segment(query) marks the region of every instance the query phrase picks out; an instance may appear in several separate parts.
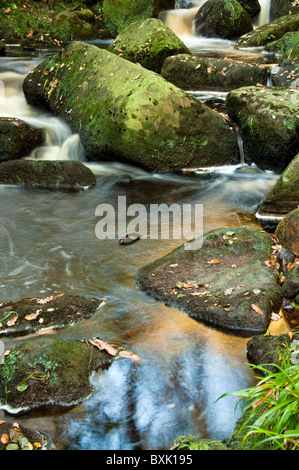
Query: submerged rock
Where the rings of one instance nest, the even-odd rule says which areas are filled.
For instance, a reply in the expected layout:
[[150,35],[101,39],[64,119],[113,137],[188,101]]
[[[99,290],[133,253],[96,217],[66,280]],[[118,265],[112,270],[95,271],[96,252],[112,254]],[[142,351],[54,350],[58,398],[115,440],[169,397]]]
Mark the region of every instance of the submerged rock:
[[221,116],[185,92],[171,84],[155,73],[99,48],[75,41],[59,54],[35,68],[25,79],[23,87],[26,98],[30,104],[38,106],[49,106],[54,113],[67,121],[74,131],[78,132],[87,155],[94,160],[118,160],[130,162],[157,171],[164,171],[203,166],[216,166],[233,163],[238,163],[239,159],[235,135]]
[[124,58],[132,62],[137,63],[150,70],[160,73],[164,60],[169,56],[173,54],[188,53],[190,52],[187,47],[172,30],[159,20],[154,18],[138,21],[129,26],[117,36],[115,40],[108,50],[119,55]]
[[202,248],[194,250],[182,246],[160,259],[141,269],[137,276],[137,284],[140,288],[167,305],[178,308],[197,320],[225,330],[230,330],[245,335],[259,334],[266,331],[269,323],[272,311],[279,311],[282,299],[277,274],[274,270],[266,266],[265,262],[271,256],[272,236],[255,229],[245,228],[223,228],[210,232],[204,236]]
[[262,202],[258,210],[257,215],[258,218],[275,218],[279,220],[298,207],[299,203],[299,154],[298,154],[279,177],[273,187],[268,193]]
[[194,19],[195,31],[197,35],[209,37],[218,37],[226,39],[236,39],[252,30],[253,28],[250,16],[237,0],[207,0],[199,9]]
[[15,422],[13,423],[6,421],[0,420],[0,434],[1,438],[0,443],[0,450],[45,450],[48,448],[48,444],[47,437],[36,430],[32,430],[19,424]]
[[298,208],[288,213],[281,221],[280,221],[278,225],[275,233],[279,240],[280,244],[289,249],[293,253],[297,256],[299,256],[299,210]]
[[292,31],[297,31],[299,26],[299,14],[294,15],[289,15],[278,18],[271,22],[267,24],[263,25],[244,35],[238,40],[235,46],[237,48],[258,47],[267,45],[269,43],[281,38],[285,33]]
[[247,163],[254,163],[260,168],[264,170],[271,170],[277,172],[282,172],[288,165],[299,150],[299,125],[298,102],[298,92],[294,89],[283,89],[275,87],[257,87],[253,86],[240,88],[232,91],[227,95],[226,105],[229,116],[233,121],[239,125],[244,145],[245,159]]
[[45,139],[45,135],[43,129],[36,128],[17,118],[0,117],[0,162],[9,160],[18,159],[28,156],[36,148],[42,145]]
[[154,2],[151,0],[103,0],[103,15],[106,26],[108,27],[112,34],[118,34],[131,24],[137,21],[144,19],[149,18],[153,16],[154,8]]
[[4,363],[0,365],[0,408],[12,413],[16,413],[45,405],[66,406],[76,405],[90,396],[93,390],[89,380],[92,371],[101,368],[107,368],[115,358],[103,350],[101,351],[89,342],[69,339],[56,339],[44,336],[32,339],[18,345],[9,351],[4,357]]
[[267,72],[265,66],[261,65],[254,65],[228,58],[215,58],[199,57],[186,54],[181,54],[169,57],[164,62],[161,73],[162,77],[179,87],[188,91],[203,90],[229,91],[240,87],[247,86],[258,83],[266,84]]
[[25,334],[48,328],[59,329],[82,322],[82,321],[95,315],[98,311],[103,303],[102,299],[91,299],[80,296],[62,294],[43,298],[36,298],[15,300],[4,302],[0,304],[0,335]]
[[96,184],[96,180],[95,176],[91,170],[81,163],[76,161],[71,161],[20,160],[16,161],[11,161],[0,163],[0,184],[6,184],[28,186],[37,188],[52,189],[73,189],[77,190],[90,188]]

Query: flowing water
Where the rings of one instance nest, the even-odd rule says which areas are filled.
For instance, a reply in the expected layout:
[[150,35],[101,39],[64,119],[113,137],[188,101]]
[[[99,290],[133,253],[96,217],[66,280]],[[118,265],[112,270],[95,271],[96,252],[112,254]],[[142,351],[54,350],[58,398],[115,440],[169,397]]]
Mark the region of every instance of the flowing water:
[[[108,302],[95,317],[75,326],[53,333],[56,337],[81,339],[95,336],[131,349],[143,359],[137,366],[128,359],[114,363],[107,371],[93,374],[94,395],[79,406],[64,410],[42,409],[12,417],[0,411],[0,419],[12,420],[45,433],[49,436],[52,449],[168,449],[177,436],[190,434],[222,440],[232,432],[239,413],[234,414],[235,402],[230,396],[215,403],[221,394],[252,385],[255,380],[247,364],[246,351],[247,339],[225,333],[196,322],[180,311],[165,306],[140,291],[135,284],[136,273],[139,268],[171,251],[186,240],[142,240],[129,246],[120,246],[117,240],[98,240],[95,235],[96,218],[95,211],[99,204],[107,202],[117,207],[117,196],[126,196],[128,204],[201,203],[204,209],[204,233],[216,228],[244,225],[260,227],[254,215],[258,205],[274,183],[276,175],[246,165],[240,160],[240,165],[178,174],[157,174],[119,163],[86,163],[97,175],[97,185],[91,190],[80,192],[58,192],[8,186],[0,186],[0,245],[1,253],[0,276],[1,301],[27,297],[67,293],[106,298]],[[85,159],[80,141],[60,119],[27,105],[21,89],[23,77],[51,52],[37,54],[19,55],[16,48],[9,47],[6,57],[0,59],[0,78],[5,84],[5,98],[0,107],[0,115],[19,117],[47,131],[47,144],[29,157],[43,159]],[[212,106],[224,106],[225,95],[199,92],[198,97]],[[228,54],[232,49],[230,43],[206,40],[207,47],[218,55],[220,44]],[[6,349],[16,344],[24,338],[4,339]]]

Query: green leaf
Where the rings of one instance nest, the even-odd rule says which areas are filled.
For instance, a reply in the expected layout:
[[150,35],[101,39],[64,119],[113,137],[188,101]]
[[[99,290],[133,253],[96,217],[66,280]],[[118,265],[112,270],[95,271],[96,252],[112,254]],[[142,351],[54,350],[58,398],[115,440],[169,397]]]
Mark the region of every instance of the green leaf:
[[28,383],[24,381],[22,381],[17,385],[17,389],[20,393],[21,392],[25,391],[28,387]]
[[183,287],[184,283],[179,281],[177,282],[176,283],[176,287],[180,289]]
[[19,450],[19,448],[18,444],[12,443],[11,443],[6,446],[6,450]]

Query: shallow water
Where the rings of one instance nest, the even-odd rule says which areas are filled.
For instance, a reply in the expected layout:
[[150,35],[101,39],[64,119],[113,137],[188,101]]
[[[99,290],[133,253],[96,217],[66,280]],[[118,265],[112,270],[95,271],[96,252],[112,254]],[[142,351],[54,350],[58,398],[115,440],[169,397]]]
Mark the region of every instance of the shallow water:
[[[246,351],[247,339],[224,333],[196,322],[180,311],[164,306],[136,288],[135,279],[138,269],[182,244],[185,240],[143,239],[129,246],[120,246],[117,240],[99,240],[94,231],[98,220],[95,214],[96,207],[103,203],[113,204],[117,211],[118,196],[126,196],[128,206],[134,203],[145,204],[203,204],[203,232],[218,228],[244,225],[259,227],[255,214],[257,207],[274,183],[277,175],[242,165],[178,174],[155,174],[121,163],[87,163],[97,176],[97,185],[91,190],[80,192],[58,192],[8,186],[0,186],[0,250],[1,254],[0,275],[1,301],[33,296],[70,293],[107,299],[107,303],[96,316],[79,325],[52,333],[57,337],[82,339],[98,336],[106,341],[128,347],[142,358],[141,364],[134,364],[129,360],[116,361],[107,371],[93,374],[94,395],[83,403],[70,409],[59,410],[49,409],[37,410],[14,417],[0,411],[0,418],[15,421],[45,433],[50,437],[52,449],[168,449],[177,436],[190,434],[221,440],[231,434],[238,414],[234,414],[235,401],[228,397],[214,403],[221,394],[252,385],[255,380],[247,364]],[[18,56],[13,47],[8,55],[0,60],[0,80],[6,81],[5,101],[0,107],[0,115],[13,115],[40,125],[48,131],[47,146],[30,156],[34,158],[84,159],[80,142],[60,120],[51,115],[32,108],[27,105],[21,90],[23,76],[43,59],[43,55]],[[23,340],[24,338],[4,339],[6,349]],[[223,96],[213,98],[223,103]]]

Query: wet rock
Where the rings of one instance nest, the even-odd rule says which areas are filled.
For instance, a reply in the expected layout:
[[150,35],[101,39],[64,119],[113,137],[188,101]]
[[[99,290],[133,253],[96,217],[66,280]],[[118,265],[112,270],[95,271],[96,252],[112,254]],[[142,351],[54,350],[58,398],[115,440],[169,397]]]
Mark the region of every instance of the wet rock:
[[160,13],[160,12],[174,9],[176,4],[176,0],[153,0],[154,6],[153,17],[157,19]]
[[244,9],[246,10],[250,17],[254,17],[256,15],[260,12],[261,8],[260,4],[258,0],[239,0],[239,2]]
[[6,46],[5,42],[1,41],[0,42],[0,55],[4,55],[6,47]]
[[279,177],[271,190],[267,194],[258,210],[257,215],[258,218],[275,218],[280,220],[290,212],[297,208],[299,204],[299,154],[298,154]]
[[273,66],[270,69],[270,74],[272,82],[274,86],[281,86],[297,88],[299,87],[299,32],[290,32],[285,34],[282,38],[267,45],[265,49],[271,52],[277,53],[278,57],[279,65]]
[[108,50],[132,62],[138,63],[144,67],[158,73],[160,73],[164,60],[172,54],[191,53],[187,47],[172,30],[159,20],[154,18],[144,20],[141,20],[129,26],[117,36],[115,40]]
[[281,352],[284,352],[286,348],[286,344],[290,348],[291,352],[297,343],[299,339],[299,334],[295,331],[293,336],[286,333],[278,335],[272,336],[271,334],[265,335],[258,335],[250,338],[247,344],[247,353],[250,361],[257,365],[264,364],[266,369],[274,371],[276,365],[281,365]]
[[289,15],[281,17],[267,24],[263,25],[244,35],[238,40],[235,46],[236,48],[253,47],[258,47],[267,45],[269,43],[279,39],[283,36],[288,32],[293,31],[297,31],[299,26],[299,14],[294,15]]
[[105,24],[109,29],[112,33],[116,35],[122,31],[132,23],[144,19],[153,17],[154,8],[154,4],[152,1],[144,0],[134,0],[133,2],[130,0],[103,0],[103,16]]
[[279,240],[280,244],[287,248],[297,256],[299,256],[299,209],[295,209],[289,213],[280,221],[278,225],[275,233]]
[[19,160],[0,163],[0,184],[7,184],[27,186],[38,188],[51,189],[72,189],[77,190],[90,188],[96,184],[96,179],[91,170],[81,163],[76,161],[56,161]]
[[276,259],[279,264],[279,271],[283,273],[284,275],[287,273],[288,267],[289,265],[294,263],[295,257],[295,256],[291,251],[286,248],[282,247],[284,248],[281,248],[276,258]]
[[85,21],[92,24],[95,24],[96,20],[96,16],[94,12],[92,10],[85,8],[86,9],[79,10],[74,12],[79,19],[83,21]]
[[93,346],[88,340],[57,339],[41,336],[17,345],[4,356],[4,363],[0,365],[0,408],[12,413],[24,411],[46,405],[61,406],[72,406],[81,402],[90,396],[93,390],[89,380],[91,371],[109,367],[114,359],[110,354]]
[[[155,73],[99,48],[76,41],[54,57],[35,68],[25,79],[23,87],[26,98],[30,104],[40,106],[49,106],[55,114],[66,120],[74,131],[79,133],[82,144],[88,156],[94,160],[117,160],[130,162],[155,171],[166,171],[189,167],[210,166],[239,162],[238,149],[234,133],[221,116],[188,94],[171,84]],[[46,82],[46,86],[39,85]]]
[[184,54],[181,54],[169,57],[164,62],[161,73],[162,77],[179,87],[186,90],[205,90],[228,91],[241,87],[259,83],[266,83],[267,72],[265,67],[261,65],[253,65],[227,58],[224,59],[200,57]]
[[43,144],[45,137],[44,131],[42,129],[36,128],[17,118],[0,117],[0,161],[19,159],[23,157],[29,156],[32,151]]
[[294,299],[298,293],[299,291],[299,264],[295,264],[291,269],[286,272],[285,279],[282,286],[282,293],[285,298],[290,299]]
[[252,30],[253,28],[250,16],[237,0],[207,0],[199,9],[194,19],[195,30],[197,35],[209,37],[218,37],[226,39],[236,39]]
[[275,87],[257,87],[253,86],[236,89],[228,93],[226,102],[228,114],[232,121],[239,125],[244,145],[245,159],[247,163],[254,163],[260,168],[264,170],[271,170],[277,172],[283,172],[299,150],[299,137],[298,92],[294,89],[283,89]]
[[47,450],[48,444],[47,437],[36,430],[32,430],[19,424],[15,422],[13,423],[6,421],[0,420],[0,434],[1,438],[0,443],[0,450]]
[[63,294],[61,295],[51,296],[44,298],[21,299],[4,302],[0,304],[0,336],[5,335],[28,334],[39,330],[48,329],[59,329],[79,323],[95,315],[99,310],[103,303],[103,299],[91,299],[79,296]]
[[269,323],[272,311],[278,312],[280,308],[282,299],[277,274],[274,270],[266,266],[265,262],[271,255],[271,247],[273,243],[271,236],[256,229],[245,228],[224,228],[216,230],[204,235],[202,248],[193,250],[182,246],[160,259],[141,269],[137,276],[137,285],[146,292],[169,306],[178,308],[193,318],[224,330],[230,330],[246,336],[266,332]]

